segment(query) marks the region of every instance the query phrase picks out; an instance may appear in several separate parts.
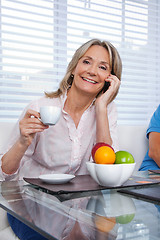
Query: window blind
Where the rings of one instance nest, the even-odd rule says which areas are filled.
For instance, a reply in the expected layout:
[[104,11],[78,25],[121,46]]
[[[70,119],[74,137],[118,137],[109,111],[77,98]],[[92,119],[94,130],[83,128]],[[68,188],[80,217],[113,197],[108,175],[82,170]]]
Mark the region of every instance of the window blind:
[[118,112],[118,124],[146,124],[160,101],[160,96],[159,92],[160,84],[159,78],[160,54],[160,2],[157,0],[98,0],[31,0],[0,0],[0,121],[16,121],[25,106],[31,101],[43,95],[45,91],[52,91],[57,89],[61,80],[65,73],[67,65],[76,49],[83,43],[93,38],[97,38],[110,41],[118,50],[122,59],[123,66],[122,81],[119,93],[115,101],[116,101]]

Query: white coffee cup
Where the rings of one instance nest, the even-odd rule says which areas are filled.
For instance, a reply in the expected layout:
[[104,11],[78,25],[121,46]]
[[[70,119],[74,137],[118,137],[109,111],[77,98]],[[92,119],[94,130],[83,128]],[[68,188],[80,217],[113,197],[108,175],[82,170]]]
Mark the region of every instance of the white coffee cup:
[[61,109],[60,107],[52,106],[44,106],[40,107],[40,120],[44,123],[42,124],[49,125],[55,125],[58,121],[61,115]]

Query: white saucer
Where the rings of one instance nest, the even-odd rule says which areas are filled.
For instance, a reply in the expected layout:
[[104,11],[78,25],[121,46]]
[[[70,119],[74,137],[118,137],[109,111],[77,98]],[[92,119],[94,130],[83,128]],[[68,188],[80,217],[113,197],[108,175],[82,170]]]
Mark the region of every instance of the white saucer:
[[40,175],[39,178],[40,179],[44,182],[52,184],[61,184],[69,182],[69,181],[75,177],[75,175],[67,174],[47,174],[43,175]]

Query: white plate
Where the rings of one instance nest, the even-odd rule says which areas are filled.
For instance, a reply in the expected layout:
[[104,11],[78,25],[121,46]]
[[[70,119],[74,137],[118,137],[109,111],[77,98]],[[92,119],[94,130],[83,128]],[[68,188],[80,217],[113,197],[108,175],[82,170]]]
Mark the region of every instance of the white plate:
[[40,175],[39,178],[40,179],[45,182],[47,183],[54,184],[61,184],[69,182],[69,181],[75,177],[75,175],[67,174],[46,174],[44,175]]

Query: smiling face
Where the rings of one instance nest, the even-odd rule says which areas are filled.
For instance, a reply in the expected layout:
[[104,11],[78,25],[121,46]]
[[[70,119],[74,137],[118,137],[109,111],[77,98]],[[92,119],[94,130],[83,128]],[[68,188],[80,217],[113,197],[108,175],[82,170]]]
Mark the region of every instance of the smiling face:
[[109,64],[109,54],[107,50],[104,47],[96,45],[94,45],[90,47],[79,61],[74,71],[73,70],[74,79],[73,84],[76,88],[96,96],[102,89],[104,86],[105,81],[111,72]]

